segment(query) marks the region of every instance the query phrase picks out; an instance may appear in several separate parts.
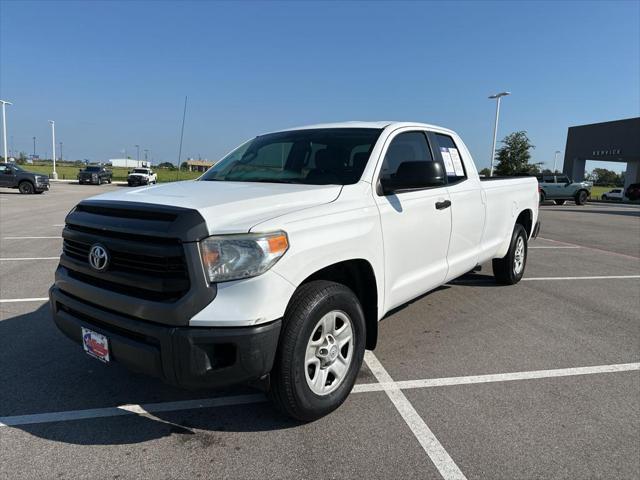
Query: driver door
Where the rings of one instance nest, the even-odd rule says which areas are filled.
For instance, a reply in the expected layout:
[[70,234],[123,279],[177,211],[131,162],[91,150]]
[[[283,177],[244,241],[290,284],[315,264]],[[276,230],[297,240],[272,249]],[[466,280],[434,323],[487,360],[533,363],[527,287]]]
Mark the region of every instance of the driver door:
[[7,165],[0,165],[0,187],[13,187],[15,182],[15,174],[11,166]]
[[[394,308],[438,286],[444,282],[448,270],[447,254],[452,225],[449,195],[445,184],[434,187],[427,187],[385,194],[373,192],[379,212],[383,235],[385,272],[385,311]],[[399,166],[405,162],[435,162],[425,131],[403,129],[387,141],[379,178],[393,178],[399,171]]]

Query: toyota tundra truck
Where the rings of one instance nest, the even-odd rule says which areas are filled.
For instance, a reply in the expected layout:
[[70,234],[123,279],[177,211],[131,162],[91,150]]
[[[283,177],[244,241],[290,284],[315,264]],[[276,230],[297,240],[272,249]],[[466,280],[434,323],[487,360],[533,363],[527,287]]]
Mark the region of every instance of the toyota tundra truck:
[[264,389],[279,409],[300,421],[312,421],[336,409],[350,393],[367,349],[376,348],[379,321],[393,309],[490,261],[497,284],[509,285],[519,282],[525,271],[528,242],[539,230],[537,181],[534,177],[480,179],[470,153],[460,137],[451,130],[421,123],[349,122],[296,128],[257,136],[234,150],[197,180],[114,191],[82,201],[66,217],[63,250],[49,296],[55,324],[88,354],[105,363],[117,362],[134,371],[158,377],[171,384],[188,388],[208,388],[247,383]]

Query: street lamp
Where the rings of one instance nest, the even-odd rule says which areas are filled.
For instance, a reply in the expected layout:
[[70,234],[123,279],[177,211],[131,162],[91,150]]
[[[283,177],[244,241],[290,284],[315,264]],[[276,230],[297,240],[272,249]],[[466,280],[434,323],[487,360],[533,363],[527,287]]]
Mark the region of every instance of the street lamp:
[[63,142],[59,142],[59,158],[61,162],[63,159],[63,155],[62,150]]
[[137,155],[136,160],[139,161],[139,155],[140,149],[140,145],[133,145],[136,147],[137,151]]
[[3,132],[3,147],[4,159],[4,163],[8,163],[7,142],[6,118],[6,110],[5,112],[6,105],[12,105],[12,103],[4,100],[0,100],[0,102],[2,105],[2,110]]
[[34,135],[33,140],[33,155],[32,159],[35,160],[36,152],[36,138]]
[[553,172],[554,173],[556,172],[556,168],[558,156],[561,152],[559,151],[555,151],[554,163]]
[[148,154],[149,150],[148,149],[144,149],[144,158],[146,163],[148,159]]
[[491,161],[490,176],[493,176],[494,164],[495,151],[497,138],[497,132],[499,116],[500,104],[501,97],[510,95],[510,92],[502,92],[497,94],[489,96],[488,99],[497,99],[496,106],[496,111],[494,129],[493,141],[492,148]]
[[56,154],[55,133],[55,121],[51,120],[49,120],[50,126],[51,124],[52,140],[52,154],[53,166],[52,179],[57,180],[58,176],[56,170]]

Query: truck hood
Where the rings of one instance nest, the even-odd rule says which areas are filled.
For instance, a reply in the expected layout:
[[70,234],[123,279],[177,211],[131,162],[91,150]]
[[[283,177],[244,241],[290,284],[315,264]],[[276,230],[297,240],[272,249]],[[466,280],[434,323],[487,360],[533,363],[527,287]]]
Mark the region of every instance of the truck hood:
[[338,185],[312,185],[214,181],[182,181],[132,189],[122,189],[93,197],[89,200],[101,200],[144,203],[151,205],[165,205],[197,210],[205,220],[210,234],[247,232],[255,225],[269,219],[299,210],[331,202],[339,196],[342,187]]

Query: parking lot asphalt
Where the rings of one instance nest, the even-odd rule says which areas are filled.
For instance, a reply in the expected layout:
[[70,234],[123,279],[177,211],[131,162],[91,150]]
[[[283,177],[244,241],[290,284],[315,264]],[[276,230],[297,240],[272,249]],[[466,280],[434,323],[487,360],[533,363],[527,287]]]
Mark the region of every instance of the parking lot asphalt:
[[51,322],[46,297],[61,248],[60,234],[66,213],[81,199],[96,193],[126,187],[56,184],[44,195],[24,196],[0,188],[0,478],[311,478],[406,478],[487,479],[594,478],[637,479],[640,473],[640,207],[613,205],[545,205],[541,207],[542,232],[531,244],[524,281],[513,287],[496,286],[489,264],[405,305],[381,321],[378,348],[368,356],[353,393],[338,411],[312,424],[298,424],[275,412],[260,393],[244,387],[218,391],[184,391],[87,357],[79,347],[61,335]]

